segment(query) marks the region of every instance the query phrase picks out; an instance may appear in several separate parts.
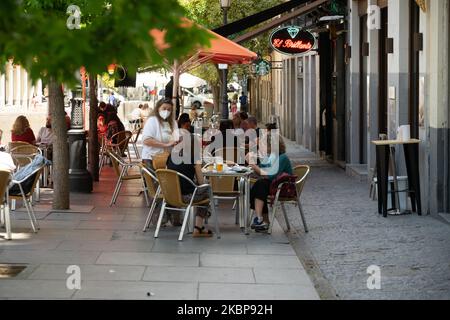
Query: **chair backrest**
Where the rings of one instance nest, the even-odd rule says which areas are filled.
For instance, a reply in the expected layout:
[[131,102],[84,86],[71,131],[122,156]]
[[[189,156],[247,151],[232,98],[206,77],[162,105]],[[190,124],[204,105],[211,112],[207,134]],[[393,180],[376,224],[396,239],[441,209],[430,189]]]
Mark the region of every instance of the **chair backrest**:
[[141,174],[144,180],[147,187],[147,191],[148,195],[152,198],[156,197],[157,189],[159,185],[159,183],[158,179],[155,174],[157,173],[153,173],[147,168],[142,164],[140,165],[141,169]]
[[22,144],[24,145],[19,145],[14,147],[11,149],[10,150],[10,154],[18,154],[22,155],[33,156],[33,157],[38,154],[42,154],[42,151],[37,147],[30,144]]
[[111,137],[110,141],[112,141],[116,140],[117,142],[116,144],[112,143],[113,146],[122,153],[127,147],[130,140],[132,136],[133,135],[131,131],[122,131],[115,134]]
[[33,161],[33,157],[35,157],[31,155],[13,154],[11,156],[15,165],[16,165],[16,170],[20,169],[20,168],[25,166],[29,164]]
[[5,170],[0,170],[0,204],[3,204],[6,199],[5,198],[5,194],[8,187],[9,181],[11,176],[9,171]]
[[[21,185],[25,195],[25,197],[29,197],[32,196],[35,190],[37,184],[40,178],[42,172],[45,166],[46,165],[42,165],[31,173],[26,177],[24,178],[20,184]],[[9,192],[14,194],[15,193],[19,193],[17,186],[17,183],[10,188]]]
[[163,197],[166,202],[169,206],[177,208],[181,208],[186,207],[186,205],[183,200],[182,196],[180,183],[180,179],[177,172],[172,170],[164,169],[158,169],[156,173],[159,183]]
[[132,132],[132,136],[129,142],[134,144],[137,143],[138,140],[142,130],[142,127],[140,127]]
[[166,169],[167,167],[167,161],[169,156],[170,156],[169,152],[164,152],[152,156],[152,163],[153,167],[155,170]]
[[22,146],[30,146],[32,145],[26,142],[18,141],[14,141],[16,142],[9,142],[8,146],[8,150],[11,150],[15,148],[15,147]]
[[311,170],[309,166],[305,165],[299,165],[294,168],[294,173],[297,177],[296,185],[297,191],[297,196],[300,197],[304,187],[307,178]]

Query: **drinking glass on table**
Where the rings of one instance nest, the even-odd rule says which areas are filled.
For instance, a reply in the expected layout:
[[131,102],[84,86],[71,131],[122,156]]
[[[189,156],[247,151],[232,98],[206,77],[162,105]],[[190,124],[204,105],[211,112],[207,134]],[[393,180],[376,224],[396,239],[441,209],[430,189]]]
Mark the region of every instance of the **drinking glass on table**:
[[215,161],[216,167],[217,172],[222,172],[223,170],[223,158],[221,157],[216,157]]

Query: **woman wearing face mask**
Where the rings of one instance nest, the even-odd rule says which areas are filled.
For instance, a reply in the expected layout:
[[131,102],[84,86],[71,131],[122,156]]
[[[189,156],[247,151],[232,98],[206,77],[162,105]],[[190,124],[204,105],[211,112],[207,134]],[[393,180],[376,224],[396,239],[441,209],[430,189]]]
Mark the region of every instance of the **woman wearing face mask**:
[[164,152],[165,151],[170,151],[172,147],[176,144],[178,140],[176,136],[178,129],[176,121],[173,118],[173,102],[169,99],[165,99],[158,101],[150,117],[145,124],[143,131],[143,142],[142,159],[144,164],[150,169],[154,170],[152,162],[153,156]]

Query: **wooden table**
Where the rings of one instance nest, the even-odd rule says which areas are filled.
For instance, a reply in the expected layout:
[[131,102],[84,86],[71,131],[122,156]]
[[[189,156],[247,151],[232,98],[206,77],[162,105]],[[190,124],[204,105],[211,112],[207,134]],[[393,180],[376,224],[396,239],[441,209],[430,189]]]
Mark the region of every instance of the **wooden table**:
[[[416,139],[405,140],[407,141],[391,140],[385,140],[371,141],[376,147],[376,162],[378,188],[378,205],[379,213],[386,217],[388,216],[388,210],[387,206],[388,192],[389,166],[391,155],[391,147],[398,145],[402,145],[403,147],[408,177],[408,182],[409,190],[404,190],[410,195],[412,206],[412,210],[422,216],[421,196],[420,191],[419,160],[419,145],[421,141]],[[402,191],[398,189],[397,176],[395,168],[395,158],[392,156],[394,183],[394,189],[392,192],[397,193]],[[397,200],[397,202],[394,206],[399,205]],[[396,210],[399,211],[397,206]]]
[[204,177],[234,177],[242,181],[243,187],[240,191],[240,199],[239,203],[240,207],[239,209],[240,219],[240,225],[241,229],[244,229],[246,235],[250,234],[249,233],[248,226],[248,222],[250,211],[250,175],[254,172],[250,169],[245,172],[238,172],[231,170],[227,170],[220,172],[213,170],[205,170],[204,168],[203,173]]

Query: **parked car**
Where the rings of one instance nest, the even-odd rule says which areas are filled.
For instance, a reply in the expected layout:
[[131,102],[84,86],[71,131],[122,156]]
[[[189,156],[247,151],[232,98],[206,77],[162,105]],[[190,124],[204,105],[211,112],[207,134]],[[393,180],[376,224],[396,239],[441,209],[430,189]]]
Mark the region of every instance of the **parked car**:
[[183,89],[183,95],[184,107],[189,109],[194,105],[198,108],[202,108],[205,102],[207,102],[207,101],[212,103],[212,101],[205,96],[200,94],[197,95],[188,89]]

